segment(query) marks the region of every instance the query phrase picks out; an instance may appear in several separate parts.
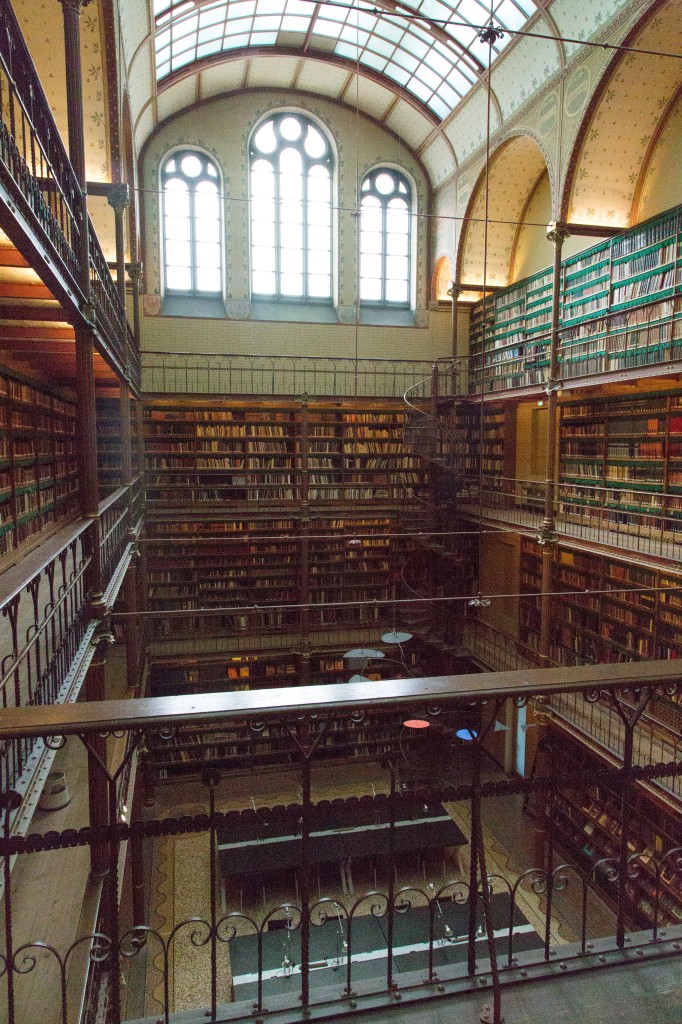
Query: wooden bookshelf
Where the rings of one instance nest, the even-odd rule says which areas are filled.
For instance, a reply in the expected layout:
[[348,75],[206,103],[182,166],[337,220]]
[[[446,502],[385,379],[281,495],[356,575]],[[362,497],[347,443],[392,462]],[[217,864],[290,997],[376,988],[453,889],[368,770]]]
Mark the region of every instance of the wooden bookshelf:
[[[663,806],[636,784],[633,790],[633,804],[629,818],[627,844],[630,855],[642,854],[636,861],[637,871],[631,871],[626,889],[628,926],[636,928],[650,928],[653,924],[656,901],[658,903],[658,927],[682,922],[682,877],[672,861],[666,866],[665,853],[679,847],[682,837],[679,816],[672,808]],[[559,791],[551,802],[553,839],[568,860],[586,871],[603,898],[615,909],[617,884],[608,871],[609,864],[594,870],[599,861],[608,858],[612,864],[617,864],[623,829],[619,793],[603,784],[596,784],[579,791]],[[555,726],[549,733],[549,749],[559,763],[570,762],[573,768],[599,768],[604,764],[576,740]],[[656,861],[662,866],[656,871]]]
[[120,402],[118,395],[98,394],[96,398],[97,432],[97,451],[98,475],[100,499],[110,494],[122,485],[122,452]]
[[77,461],[75,426],[75,404],[66,397],[3,372],[0,376],[0,556],[5,555],[48,527],[74,515],[78,504]]
[[[267,652],[210,659],[199,656],[181,659],[175,658],[156,661],[150,668],[150,693],[155,696],[170,696],[182,693],[209,693],[300,685],[304,677],[313,683],[346,681],[351,673],[343,658],[343,650],[316,651],[309,656],[309,667],[301,653]],[[156,738],[153,743],[154,769],[158,781],[182,773],[198,771],[212,765],[231,770],[251,770],[296,762],[296,747],[287,726],[269,722],[264,728],[252,729],[245,723],[238,722],[225,729],[194,727],[181,728],[167,740]],[[361,723],[347,719],[333,722],[320,741],[318,756],[324,760],[375,759],[393,749],[401,726],[401,715],[389,714],[367,716]],[[378,661],[368,677],[374,680],[396,674],[395,666],[382,668]],[[408,658],[416,664],[420,655],[414,651]],[[322,729],[322,723],[313,722],[312,731]]]
[[482,379],[485,383],[484,390],[499,391],[542,383],[547,363],[548,336],[551,319],[552,271],[548,269],[487,298],[485,308],[482,301],[472,308],[470,334],[470,349],[473,359],[474,373],[470,381],[470,393],[480,393]]
[[144,416],[147,500],[151,509],[197,504],[222,508],[243,503],[275,505],[305,501],[316,503],[398,501],[414,497],[424,480],[422,462],[408,451],[403,442],[404,411],[399,403],[370,403],[364,409],[299,401],[248,403],[217,399],[201,401],[187,397],[174,400],[157,399],[146,403]]
[[[560,342],[559,356],[560,378],[565,379],[679,360],[682,355],[682,206],[562,261],[561,273]],[[545,383],[547,373],[553,272],[549,269],[499,291],[472,307],[471,337],[472,371],[469,390],[473,393],[510,390]]]
[[[400,595],[399,568],[418,550],[415,537],[405,535],[404,510],[419,507],[418,496],[427,489],[426,465],[409,451],[403,440],[404,406],[398,400],[312,401],[305,399],[237,399],[157,396],[144,402],[145,475],[148,506],[145,543],[148,571],[148,608],[157,612],[152,633],[152,693],[165,694],[298,685],[348,679],[352,673],[343,662],[343,652],[379,639],[394,621],[391,607],[381,603]],[[290,734],[253,737],[243,728],[227,739],[198,730],[154,755],[159,773],[172,773],[216,760],[234,769],[281,763],[294,754]],[[378,757],[395,737],[385,729],[367,726],[363,734],[323,737],[324,757]],[[494,445],[501,426],[492,422],[486,425]],[[401,668],[392,663],[388,674],[400,674]],[[188,613],[177,617],[164,617],[163,612]],[[198,609],[216,614],[193,616]]]
[[144,413],[147,506],[169,508],[197,504],[217,507],[249,501],[270,504],[300,499],[299,472],[297,465],[297,435],[296,412],[293,407],[258,407],[237,406],[217,398],[209,403],[182,398],[175,400],[162,400],[146,405]]
[[442,414],[445,454],[458,476],[458,491],[465,494],[471,487],[477,494],[481,475],[485,476],[487,487],[503,489],[505,478],[512,479],[516,474],[516,406],[511,403],[482,403],[472,399],[459,402]]
[[528,648],[540,652],[541,614],[542,572],[542,548],[533,540],[525,537],[521,538],[519,588],[521,596],[519,602],[519,638]]
[[[179,729],[169,740],[154,739],[152,745],[155,779],[161,782],[179,774],[186,775],[214,767],[233,772],[247,772],[298,764],[300,757],[287,726],[279,723],[267,723],[257,730],[250,729],[246,723],[234,723],[229,729],[211,730],[188,727]],[[394,750],[401,716],[386,713],[367,716],[360,722],[336,720],[327,727],[313,721],[310,727],[313,734],[325,730],[316,747],[316,761],[345,762],[349,760],[374,760]]]
[[[550,657],[558,665],[572,665],[656,659],[678,659],[682,654],[682,574],[588,553],[560,545],[555,549],[552,570],[551,646]],[[524,538],[521,548],[521,564],[520,639],[537,651],[539,643],[540,609],[541,572],[542,551],[535,541]]]
[[[560,482],[579,486],[584,489],[571,498],[571,505],[582,504],[588,517],[591,506],[603,521],[603,509],[619,523],[627,522],[628,513],[664,514],[675,519],[682,515],[682,397],[678,392],[660,392],[647,393],[562,403],[560,426]],[[571,508],[561,509],[570,516]]]
[[299,595],[301,547],[295,535],[294,519],[181,519],[148,520],[147,527],[148,593],[149,607],[153,610],[190,610],[198,608],[225,608],[249,605],[298,603]]

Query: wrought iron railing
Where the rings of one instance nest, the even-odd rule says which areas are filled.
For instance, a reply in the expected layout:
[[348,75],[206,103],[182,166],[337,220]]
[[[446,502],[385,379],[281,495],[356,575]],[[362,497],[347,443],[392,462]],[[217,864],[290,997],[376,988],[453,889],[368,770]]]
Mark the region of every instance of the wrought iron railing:
[[528,668],[548,667],[548,661],[540,656],[538,652],[514,637],[478,618],[466,617],[461,624],[461,643],[464,654],[474,659],[491,671],[512,671]]
[[[4,595],[0,602],[4,656],[0,662],[0,701],[3,709],[36,705],[49,705],[75,698],[88,662],[87,638],[93,635],[96,624],[91,602],[93,596],[92,565],[93,546],[99,536],[101,580],[107,583],[120,565],[129,546],[130,488],[124,487],[101,503],[99,520],[81,521],[64,528],[3,574]],[[29,786],[37,749],[33,742],[6,744],[0,755],[0,771],[4,790]]]
[[[637,784],[682,775],[679,750],[664,751],[665,759],[639,765],[632,758],[634,729],[656,693],[678,693],[681,685],[666,662],[640,666],[622,665],[392,681],[368,691],[364,684],[260,692],[255,710],[253,694],[236,693],[60,707],[9,709],[0,722],[0,739],[13,743],[40,739],[67,754],[82,743],[88,752],[92,786],[102,794],[100,823],[13,838],[5,825],[0,843],[5,875],[4,945],[0,960],[5,1018],[12,1024],[30,1019],[29,992],[38,979],[42,998],[54,1000],[62,1024],[73,1024],[66,991],[77,979],[68,971],[77,950],[85,947],[107,999],[92,997],[91,1006],[107,1004],[111,1021],[124,1020],[122,986],[144,986],[143,962],[155,964],[155,1017],[167,1023],[175,1012],[171,983],[190,956],[202,955],[203,970],[193,971],[192,994],[182,1008],[215,1019],[243,1020],[276,1009],[330,1016],[382,1006],[487,990],[489,1020],[500,1024],[506,985],[623,962],[624,950],[650,958],[675,956],[682,937],[682,850],[674,842],[652,849],[644,845],[633,803]],[[220,773],[205,774],[206,812],[160,818],[122,814],[118,790],[131,759],[177,741],[178,733],[189,728],[232,734],[243,729],[257,738],[275,727],[290,739],[291,763],[299,774],[299,800],[287,807],[234,811],[223,811]],[[377,714],[392,722],[397,735],[375,775],[380,791],[361,799],[375,812],[377,885],[370,865],[355,864],[356,892],[324,892],[313,852],[311,779],[328,737],[358,727]],[[531,778],[489,779],[482,774],[483,747],[505,700],[521,705],[567,694],[608,701],[621,716],[625,737],[623,766],[575,764],[565,759]],[[31,932],[18,938],[14,928],[22,913],[14,887],[9,885],[11,860],[65,847],[105,851],[107,869],[99,928],[60,945],[50,930],[48,915],[33,907]],[[119,906],[121,844],[128,842],[132,888],[147,885],[141,844],[166,837],[205,835],[207,854],[201,861],[208,876],[206,905],[178,918],[167,907],[161,929],[148,921],[145,901],[138,901],[131,921]],[[298,823],[296,883],[287,867],[291,895],[240,899],[219,874],[219,851],[244,840],[245,817],[255,838],[272,833],[275,818]],[[396,836],[406,792],[421,808],[452,807],[469,853],[465,865],[418,862],[400,855]],[[517,861],[502,872],[491,860],[485,836],[498,802],[518,793],[544,801],[537,822],[545,834],[542,866]],[[578,808],[598,786],[616,792],[621,818],[601,856],[561,858],[560,805],[566,794]],[[231,1004],[221,967],[227,947],[246,957],[246,975],[232,982],[250,981],[246,1002]],[[110,771],[99,755],[103,733],[131,737],[125,757]],[[367,945],[358,932],[363,921],[381,921],[372,972],[367,970]],[[265,962],[264,949],[274,921],[285,953],[281,968]],[[398,926],[411,916],[409,953],[421,955],[403,970],[395,969],[404,953]],[[432,723],[421,746],[417,733],[403,737],[406,712]],[[454,737],[461,714],[470,722],[473,713],[486,722],[461,741]],[[572,940],[552,938],[572,896]],[[602,904],[593,902],[596,891],[614,911],[614,935],[605,934]],[[284,998],[272,985],[273,974],[289,979]],[[319,989],[319,973],[327,969],[329,986]],[[16,796],[5,790],[4,807],[12,807]],[[359,887],[366,873],[371,880],[368,893]],[[40,896],[49,908],[46,878]],[[335,781],[343,791],[347,769]],[[255,939],[244,954],[248,933]],[[70,883],[78,890],[76,869]]]
[[78,183],[33,64],[9,0],[2,0],[0,7],[0,92],[2,119],[0,126],[0,154],[2,166],[52,243],[75,287],[78,279],[77,266],[77,240],[81,230],[79,209],[76,199],[79,194]]
[[[603,701],[592,702],[577,694],[562,694],[551,697],[552,712],[562,718],[605,749],[621,758],[624,752],[625,730],[623,721],[616,709]],[[682,759],[682,737],[657,718],[657,709],[654,704],[651,715],[642,715],[633,734],[633,762],[641,766],[667,761]],[[682,779],[677,776],[661,780],[656,784],[682,798]]]
[[[543,659],[539,653],[498,628],[478,619],[466,618],[461,625],[461,641],[463,652],[478,661],[485,669],[495,671],[512,671],[557,665],[549,658]],[[644,766],[665,761],[682,759],[682,707],[659,694],[649,705],[650,713],[642,713],[633,731],[633,764]],[[619,758],[623,758],[626,730],[623,721],[616,708],[607,702],[586,699],[584,694],[564,693],[551,696],[549,703],[552,714],[564,720],[602,748]],[[682,780],[676,776],[661,780],[656,785],[682,798]]]
[[142,383],[144,392],[300,395],[306,394],[312,397],[340,397],[369,396],[402,398],[408,388],[430,374],[432,363],[426,360],[305,356],[145,351],[141,353]]
[[[23,215],[33,219],[32,225],[53,250],[60,272],[68,282],[68,291],[80,297],[79,308],[84,299],[79,286],[78,241],[83,229],[79,185],[17,20],[9,0],[0,1],[0,174],[16,198]],[[129,367],[135,386],[139,384],[138,357],[127,323],[125,309],[122,305],[90,220],[84,228],[89,233],[91,297],[95,307],[97,333],[105,354],[109,354],[122,373]]]
[[132,337],[129,331],[126,311],[121,303],[117,287],[113,280],[93,226],[89,221],[90,296],[95,308],[97,328],[106,340],[110,350],[117,360],[119,371],[123,373],[137,362],[135,351],[131,344]]
[[[89,523],[66,529],[17,566],[5,573],[2,581],[7,584],[6,595],[0,604],[5,624],[3,631],[7,653],[0,663],[0,689],[3,709],[39,704],[48,705],[64,698],[62,691],[68,680],[90,620],[88,568],[90,563],[88,549],[95,524]],[[36,741],[26,739],[5,744],[0,763],[3,790],[20,788],[36,748]]]
[[[610,544],[633,552],[677,560],[682,532],[682,517],[665,510],[666,494],[641,495],[651,501],[660,502],[660,510],[639,511],[621,501],[621,490],[597,485],[581,485],[562,482],[555,486],[555,527],[557,534],[602,544]],[[480,477],[462,477],[457,501],[458,508],[471,514],[480,515],[532,531],[539,530],[544,514],[545,482],[485,474]],[[625,481],[622,490],[628,489]]]
[[[99,504],[99,536],[101,569],[103,581],[109,581],[122,558],[126,544],[129,542],[128,531],[135,524],[132,517],[133,509],[130,499],[134,491],[134,486],[125,485],[120,487]],[[135,487],[140,487],[138,482]]]

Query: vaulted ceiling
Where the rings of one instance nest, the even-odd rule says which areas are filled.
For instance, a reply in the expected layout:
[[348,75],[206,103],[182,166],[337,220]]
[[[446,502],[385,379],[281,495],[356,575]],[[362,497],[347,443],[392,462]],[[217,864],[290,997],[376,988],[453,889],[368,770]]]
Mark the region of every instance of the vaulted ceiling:
[[[436,188],[467,160],[467,173],[458,177],[457,193],[465,193],[472,218],[482,214],[480,184],[477,198],[470,157],[481,156],[488,122],[493,140],[536,92],[553,88],[548,84],[579,55],[581,40],[596,39],[618,19],[646,14],[628,40],[637,48],[680,52],[682,0],[439,0],[324,0],[99,0],[84,7],[81,18],[87,173],[90,180],[112,180],[120,156],[109,110],[116,110],[115,89],[128,91],[134,155],[138,155],[157,127],[174,115],[206,99],[253,89],[295,90],[301,99],[321,95],[363,112],[401,139],[418,156]],[[566,219],[628,224],[669,109],[679,100],[680,61],[625,53],[613,59],[601,81],[573,155],[543,154]],[[61,5],[55,0],[12,0],[60,129],[66,138],[66,108]],[[498,154],[493,143],[489,176],[496,184],[497,218],[515,219],[543,169],[539,148],[525,141]],[[577,102],[581,115],[598,78],[580,67],[566,79],[566,95],[546,96],[569,121]],[[462,259],[462,275],[480,263],[480,233],[471,222]],[[502,278],[514,232],[510,227],[492,241],[500,263],[488,273]],[[104,205],[96,222],[106,252],[113,252],[113,221]],[[478,38],[493,10],[493,26],[506,31],[492,40],[493,64],[488,70],[488,44]],[[563,161],[569,164],[570,194],[563,189]],[[577,97],[571,91],[576,80],[585,85]],[[608,37],[620,42],[624,29]],[[610,58],[602,53],[602,69]]]

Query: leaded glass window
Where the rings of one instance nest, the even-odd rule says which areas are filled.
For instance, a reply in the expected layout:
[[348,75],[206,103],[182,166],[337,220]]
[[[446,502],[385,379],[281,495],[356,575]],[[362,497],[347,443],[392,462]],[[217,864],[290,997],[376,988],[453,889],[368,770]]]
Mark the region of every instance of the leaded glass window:
[[222,267],[220,177],[217,167],[211,159],[199,151],[185,150],[173,154],[164,162],[161,174],[161,183],[163,206],[163,238],[165,291],[171,293],[216,295],[222,291]]
[[330,301],[332,292],[332,188],[333,154],[328,140],[320,128],[300,114],[286,112],[270,116],[257,127],[250,144],[251,270],[252,295],[257,298]]
[[367,175],[362,184],[361,193],[360,246],[360,302],[387,305],[409,305],[411,293],[411,233],[412,207],[411,188],[406,178],[397,171],[389,168],[377,168]]

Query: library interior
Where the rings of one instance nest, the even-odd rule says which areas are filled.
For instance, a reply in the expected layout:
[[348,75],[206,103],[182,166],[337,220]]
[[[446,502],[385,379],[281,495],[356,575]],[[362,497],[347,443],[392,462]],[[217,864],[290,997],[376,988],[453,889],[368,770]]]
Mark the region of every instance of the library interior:
[[0,1024],[95,1024],[334,1020],[358,1013],[389,1024],[408,1014],[494,1024],[540,1021],[681,1024],[682,922],[682,528],[682,0],[41,0],[0,0]]

